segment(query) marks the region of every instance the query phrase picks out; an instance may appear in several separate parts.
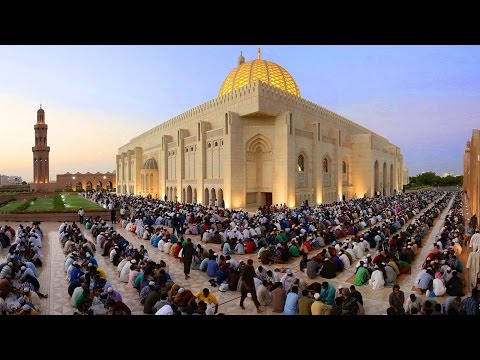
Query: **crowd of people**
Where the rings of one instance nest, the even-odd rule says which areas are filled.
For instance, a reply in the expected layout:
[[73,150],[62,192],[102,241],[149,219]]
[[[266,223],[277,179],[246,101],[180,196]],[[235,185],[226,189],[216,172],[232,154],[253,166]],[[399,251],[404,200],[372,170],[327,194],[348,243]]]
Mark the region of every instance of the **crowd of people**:
[[[471,296],[466,296],[464,290],[466,286],[464,266],[459,259],[472,234],[479,233],[478,229],[469,227],[465,229],[465,220],[463,214],[463,206],[460,192],[453,197],[452,205],[446,216],[445,221],[440,231],[434,238],[434,244],[426,244],[430,250],[423,260],[422,269],[414,279],[414,285],[418,291],[417,295],[412,292],[407,299],[398,286],[394,287],[389,297],[390,308],[386,312],[391,315],[401,315],[405,314],[414,315],[478,315],[480,295],[478,291],[476,282],[470,284]],[[477,278],[479,262],[478,257],[471,257],[478,250],[474,249],[469,255],[466,267],[474,269],[469,277]],[[443,304],[439,300],[445,297]],[[422,298],[416,296],[420,294]]]
[[6,256],[6,261],[0,264],[0,314],[7,315],[36,315],[43,312],[40,299],[48,297],[48,294],[41,293],[37,267],[41,267],[43,263],[42,246],[43,233],[38,223],[35,223],[31,226],[24,227],[22,224],[16,230],[9,226],[5,225],[0,228],[0,238],[3,249],[8,249]]
[[[97,192],[83,195],[111,210],[110,223],[100,217],[86,217],[79,213],[79,223],[62,223],[59,229],[59,239],[66,257],[64,265],[70,299],[78,314],[94,315],[107,314],[132,314],[131,309],[123,302],[121,293],[109,282],[107,274],[113,270],[119,281],[138,292],[138,299],[145,314],[168,315],[178,314],[211,315],[218,313],[219,301],[209,288],[195,289],[181,285],[181,279],[172,278],[169,268],[173,261],[182,263],[185,280],[193,276],[204,276],[190,273],[195,270],[205,273],[212,288],[239,292],[239,307],[245,310],[244,301],[250,297],[259,313],[268,305],[276,314],[353,315],[364,314],[363,297],[356,287],[371,286],[374,290],[393,285],[387,314],[432,314],[436,309],[434,297],[442,296],[442,283],[450,296],[448,288],[463,288],[462,275],[463,267],[459,259],[463,245],[470,244],[477,252],[480,239],[470,227],[465,228],[460,196],[456,195],[443,227],[414,284],[428,298],[423,302],[413,293],[407,300],[398,285],[397,276],[410,273],[411,266],[434,222],[447,206],[452,194],[429,191],[422,191],[383,198],[365,198],[311,207],[304,203],[301,208],[289,209],[283,205],[263,207],[252,213],[196,204],[183,204],[136,196]],[[41,265],[41,230],[36,226],[15,231],[7,226],[0,230],[0,239],[7,247],[13,240],[19,248],[10,248],[8,262],[1,265],[0,281],[9,276],[9,283],[20,276],[15,270]],[[2,307],[18,312],[19,307],[8,296],[25,297],[26,288],[16,284],[4,297],[2,282]],[[345,270],[353,275],[353,285],[336,287],[329,281]],[[171,259],[154,261],[148,250],[170,255]],[[137,240],[132,242],[115,229],[115,225],[133,233]],[[478,270],[478,259],[472,254],[468,269]],[[99,267],[96,256],[103,256],[109,270]],[[463,295],[457,292],[449,303],[456,305]],[[297,265],[311,283],[293,269]],[[28,304],[29,312],[39,312],[39,308]],[[23,264],[13,257],[19,254],[27,262]],[[81,231],[90,231],[93,240],[88,239]],[[242,260],[243,254],[252,254]],[[116,210],[121,214],[117,221]]]

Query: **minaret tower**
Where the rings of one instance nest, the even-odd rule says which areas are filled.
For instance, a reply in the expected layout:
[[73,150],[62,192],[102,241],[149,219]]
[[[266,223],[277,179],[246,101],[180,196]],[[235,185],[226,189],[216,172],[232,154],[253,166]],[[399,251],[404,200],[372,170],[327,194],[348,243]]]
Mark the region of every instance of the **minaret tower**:
[[50,148],[47,144],[47,136],[48,126],[45,122],[45,113],[40,104],[40,108],[37,112],[37,122],[34,126],[35,134],[35,145],[32,149],[33,155],[33,184],[49,184],[49,156]]

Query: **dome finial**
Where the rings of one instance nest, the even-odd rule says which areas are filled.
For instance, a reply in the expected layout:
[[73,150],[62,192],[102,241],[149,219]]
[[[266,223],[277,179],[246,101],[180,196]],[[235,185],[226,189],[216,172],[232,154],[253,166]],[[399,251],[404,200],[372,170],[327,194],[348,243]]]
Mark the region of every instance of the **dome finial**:
[[40,109],[42,109],[41,104],[40,105]]
[[244,63],[245,63],[245,58],[243,57],[242,50],[238,59],[238,66]]
[[257,54],[257,59],[261,59],[261,51],[260,47],[258,47]]

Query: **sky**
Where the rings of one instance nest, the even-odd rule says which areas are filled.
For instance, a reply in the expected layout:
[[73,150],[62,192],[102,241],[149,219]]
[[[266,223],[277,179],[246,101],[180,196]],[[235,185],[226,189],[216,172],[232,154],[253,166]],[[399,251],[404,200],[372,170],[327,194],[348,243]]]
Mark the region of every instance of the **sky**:
[[[173,117],[216,97],[223,80],[236,65],[241,50],[247,61],[256,58],[258,45],[227,45],[73,46],[0,46],[0,107],[1,111],[0,174],[20,176],[27,181],[33,181],[32,165],[36,112],[41,104],[45,112],[50,150],[50,180],[55,180],[55,175],[67,172],[105,172],[114,170],[116,150],[132,138]],[[480,128],[480,46],[387,46],[261,45],[262,58],[277,63],[290,72],[300,89],[302,97],[339,114],[382,135],[400,148],[411,177],[423,171],[462,174],[465,145],[474,128]]]

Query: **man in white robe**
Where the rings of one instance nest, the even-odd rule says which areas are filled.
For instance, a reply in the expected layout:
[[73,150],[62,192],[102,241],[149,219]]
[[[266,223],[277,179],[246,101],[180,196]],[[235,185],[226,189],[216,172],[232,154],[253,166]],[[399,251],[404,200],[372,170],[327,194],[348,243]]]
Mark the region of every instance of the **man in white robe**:
[[480,249],[476,248],[476,251],[474,251],[469,254],[467,262],[466,267],[469,271],[469,275],[470,287],[472,288],[476,287],[476,283],[478,274],[480,271]]
[[374,270],[371,275],[370,284],[372,285],[372,289],[374,290],[381,289],[384,287],[385,282],[383,273],[376,264]]

